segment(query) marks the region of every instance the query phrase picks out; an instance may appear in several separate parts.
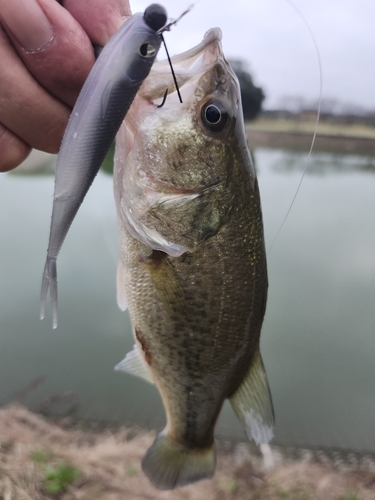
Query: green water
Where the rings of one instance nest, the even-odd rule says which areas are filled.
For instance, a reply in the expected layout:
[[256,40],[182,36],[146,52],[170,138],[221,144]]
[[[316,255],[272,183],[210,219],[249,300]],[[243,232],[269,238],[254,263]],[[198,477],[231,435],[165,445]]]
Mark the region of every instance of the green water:
[[[276,440],[280,444],[310,446],[331,446],[375,451],[375,226],[373,222],[375,211],[375,160],[369,157],[328,155],[314,155],[296,202],[268,258],[270,287],[267,311],[262,337],[262,350],[272,391],[277,421]],[[36,378],[44,376],[44,383],[28,393],[25,401],[31,408],[40,409],[49,397],[71,391],[76,393],[75,398],[47,405],[50,412],[73,412],[81,417],[160,427],[164,422],[164,413],[156,388],[139,380],[112,370],[132,346],[129,318],[117,308],[115,282],[117,255],[116,223],[111,177],[99,174],[72,227],[58,261],[59,291],[59,327],[52,332],[49,310],[43,322],[38,319],[39,292],[47,245],[53,193],[53,176],[0,175],[0,280],[0,402],[4,404],[12,400]],[[284,216],[298,184],[306,158],[305,154],[259,149],[254,152],[261,190],[267,246],[271,243]],[[244,435],[229,406],[224,407],[217,429],[217,434],[238,438]]]

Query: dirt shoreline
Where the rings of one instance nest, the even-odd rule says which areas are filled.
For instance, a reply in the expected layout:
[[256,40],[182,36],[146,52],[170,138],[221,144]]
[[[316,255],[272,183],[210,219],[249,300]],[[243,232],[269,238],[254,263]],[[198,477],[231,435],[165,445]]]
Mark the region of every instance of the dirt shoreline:
[[328,464],[317,464],[308,456],[299,461],[278,458],[273,452],[273,466],[266,466],[266,462],[260,457],[250,453],[248,445],[240,444],[229,452],[219,446],[216,474],[212,480],[202,481],[193,485],[171,491],[159,491],[151,485],[141,470],[141,459],[154,437],[153,433],[122,428],[115,431],[105,430],[99,433],[70,427],[68,420],[62,420],[59,425],[16,405],[11,405],[0,410],[0,500],[41,500],[57,498],[61,500],[130,500],[134,499],[193,500],[283,500],[375,500],[375,471],[371,467],[349,468],[342,465],[338,468]]
[[[312,133],[307,133],[270,131],[247,129],[248,142],[251,149],[258,147],[262,147],[280,149],[289,149],[297,151],[309,151],[312,141]],[[338,135],[317,135],[314,147],[314,152],[324,152],[344,154],[369,155],[375,155],[375,140],[371,138],[350,137]]]
[[[296,118],[273,118],[262,116],[255,121],[246,123],[246,131],[250,148],[263,147],[289,149],[299,151],[307,151],[310,149],[316,124],[315,120],[303,120]],[[375,127],[364,124],[360,122],[348,123],[337,123],[321,119],[318,125],[316,140],[314,146],[314,152],[329,152],[345,154],[375,155]]]

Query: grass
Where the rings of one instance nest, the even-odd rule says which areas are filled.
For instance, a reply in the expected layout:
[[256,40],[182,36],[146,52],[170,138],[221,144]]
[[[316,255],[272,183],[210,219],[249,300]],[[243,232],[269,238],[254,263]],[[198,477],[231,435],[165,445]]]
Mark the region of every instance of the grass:
[[34,450],[30,452],[30,457],[33,462],[37,464],[46,464],[50,462],[53,457],[54,456],[52,451],[50,450]]
[[127,472],[130,477],[136,476],[134,475],[137,475],[137,466],[136,468],[135,464],[132,464],[128,467]]
[[0,500],[208,500],[375,500],[375,472],[359,470],[341,472],[329,466],[310,462],[287,461],[279,459],[279,463],[271,469],[264,469],[260,458],[252,455],[249,448],[242,444],[229,452],[220,451],[219,447],[216,473],[211,479],[171,491],[159,491],[152,486],[144,475],[140,466],[143,455],[154,439],[154,433],[136,433],[131,429],[122,429],[112,432],[105,430],[99,433],[61,427],[20,407],[12,406],[0,411]]
[[60,494],[66,491],[71,484],[81,475],[81,470],[77,467],[65,462],[61,462],[54,465],[49,464],[55,459],[55,455],[53,451],[49,449],[45,449],[41,450],[32,450],[29,455],[32,462],[38,466],[43,466],[44,473],[42,489],[47,493],[54,494]]
[[281,500],[311,500],[311,498],[313,498],[311,494],[304,490],[299,488],[295,489],[293,488],[289,490],[284,489],[276,485],[274,487],[276,492],[280,499]]
[[352,492],[348,492],[342,496],[339,500],[360,500],[360,498],[356,493]]
[[63,462],[54,467],[52,466],[47,466],[45,470],[44,484],[43,488],[47,493],[58,494],[65,492],[70,484],[71,485],[81,474],[81,470],[80,469],[69,464]]

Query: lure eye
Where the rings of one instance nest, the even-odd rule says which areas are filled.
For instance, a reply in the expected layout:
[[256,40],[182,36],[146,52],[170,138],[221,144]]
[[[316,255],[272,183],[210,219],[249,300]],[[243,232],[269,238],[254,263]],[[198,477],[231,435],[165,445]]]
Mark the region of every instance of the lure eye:
[[204,125],[211,131],[215,132],[219,132],[223,130],[227,124],[228,120],[228,114],[224,106],[219,100],[213,100],[208,102],[202,107],[201,114],[201,118]]
[[147,43],[144,43],[140,46],[139,51],[140,55],[144,57],[150,57],[154,56],[156,52],[156,48],[152,45],[150,43],[146,42]]

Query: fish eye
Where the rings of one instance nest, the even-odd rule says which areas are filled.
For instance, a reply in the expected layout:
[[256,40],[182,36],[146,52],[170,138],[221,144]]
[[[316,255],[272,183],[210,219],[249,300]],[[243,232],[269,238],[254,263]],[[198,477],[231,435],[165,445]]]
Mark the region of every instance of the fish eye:
[[208,102],[202,107],[201,114],[202,122],[210,131],[219,132],[223,130],[227,124],[228,120],[228,114],[224,106],[219,100],[213,100]]
[[156,52],[156,48],[152,45],[150,43],[146,42],[141,45],[139,49],[139,53],[144,57],[150,57],[154,56]]

